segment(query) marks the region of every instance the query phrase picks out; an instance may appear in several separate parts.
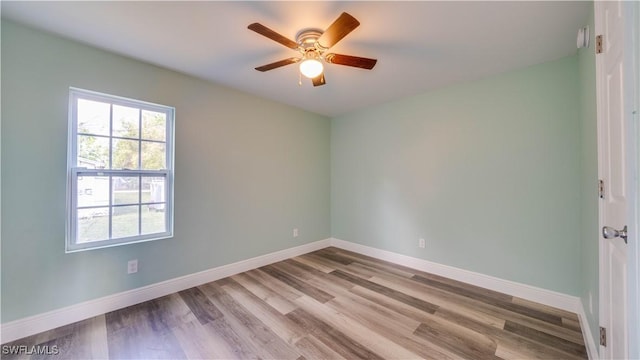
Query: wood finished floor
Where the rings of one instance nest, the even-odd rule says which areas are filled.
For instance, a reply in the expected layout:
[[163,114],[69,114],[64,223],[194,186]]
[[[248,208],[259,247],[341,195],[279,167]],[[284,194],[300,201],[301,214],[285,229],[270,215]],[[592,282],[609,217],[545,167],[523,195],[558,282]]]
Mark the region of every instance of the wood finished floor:
[[[47,358],[89,359],[94,358],[128,359],[184,358],[201,359],[329,359],[380,358],[411,359],[416,358],[439,359],[574,359],[587,357],[578,319],[575,314],[335,248],[328,248],[260,268],[16,341],[7,345],[56,345],[61,353]],[[3,355],[5,359],[30,357]]]

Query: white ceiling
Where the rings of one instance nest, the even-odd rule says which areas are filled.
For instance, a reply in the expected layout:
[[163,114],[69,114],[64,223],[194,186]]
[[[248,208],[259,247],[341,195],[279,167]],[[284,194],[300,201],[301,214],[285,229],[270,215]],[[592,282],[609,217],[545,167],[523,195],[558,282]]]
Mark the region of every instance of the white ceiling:
[[[235,1],[213,2],[25,2],[1,1],[3,17],[124,55],[225,85],[239,90],[329,116],[336,116],[361,108],[424,92],[447,85],[481,78],[506,71],[556,59],[576,53],[576,36],[578,28],[587,24],[591,2],[484,2],[372,2],[366,1],[344,2],[253,2]],[[331,52],[379,59],[372,71],[336,65],[325,66],[326,86],[313,87],[307,78],[299,87],[297,65],[291,65],[264,73],[256,71],[254,67],[297,55],[296,52],[247,29],[249,23],[258,22],[292,39],[300,29],[311,27],[325,29],[345,10],[361,22],[360,26],[332,48]]]

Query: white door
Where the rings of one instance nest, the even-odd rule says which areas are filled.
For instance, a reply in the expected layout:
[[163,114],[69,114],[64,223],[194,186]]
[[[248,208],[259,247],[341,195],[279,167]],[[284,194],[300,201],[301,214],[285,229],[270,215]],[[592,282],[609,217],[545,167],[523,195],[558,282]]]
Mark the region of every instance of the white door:
[[627,171],[627,133],[624,100],[625,75],[624,58],[624,24],[623,3],[619,1],[597,1],[595,5],[595,18],[596,34],[603,37],[602,53],[596,55],[598,102],[598,135],[599,175],[604,184],[604,196],[600,203],[600,228],[608,227],[609,232],[600,234],[600,324],[606,331],[606,346],[600,346],[600,356],[604,359],[628,359],[627,300],[627,247],[622,231],[626,227],[628,203],[631,201],[629,175]]

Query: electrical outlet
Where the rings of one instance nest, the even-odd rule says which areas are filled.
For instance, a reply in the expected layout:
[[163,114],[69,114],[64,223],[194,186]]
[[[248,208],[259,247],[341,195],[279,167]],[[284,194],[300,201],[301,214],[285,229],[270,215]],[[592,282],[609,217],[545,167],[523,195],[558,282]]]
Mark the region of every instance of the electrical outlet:
[[294,228],[293,231],[293,236],[294,238],[299,236],[299,232],[298,228]]
[[138,261],[139,260],[136,259],[128,261],[127,268],[127,273],[130,274],[137,273],[138,271]]
[[419,248],[425,248],[426,245],[425,240],[426,239],[421,238],[418,240],[418,244]]

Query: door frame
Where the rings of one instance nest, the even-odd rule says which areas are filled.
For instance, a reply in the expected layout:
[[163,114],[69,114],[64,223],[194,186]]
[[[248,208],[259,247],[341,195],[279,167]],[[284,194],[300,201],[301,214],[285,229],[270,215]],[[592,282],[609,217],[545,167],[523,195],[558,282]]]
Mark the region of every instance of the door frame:
[[640,158],[639,154],[640,148],[640,2],[632,1],[625,4],[625,48],[631,50],[625,53],[625,61],[630,74],[625,101],[628,105],[632,114],[628,119],[629,129],[628,139],[631,144],[628,150],[630,157],[630,172],[633,177],[631,183],[633,200],[629,210],[628,221],[630,228],[630,235],[628,251],[628,270],[629,275],[628,292],[629,306],[628,310],[629,326],[629,358],[640,358],[640,233],[640,185],[638,179],[640,179]]

